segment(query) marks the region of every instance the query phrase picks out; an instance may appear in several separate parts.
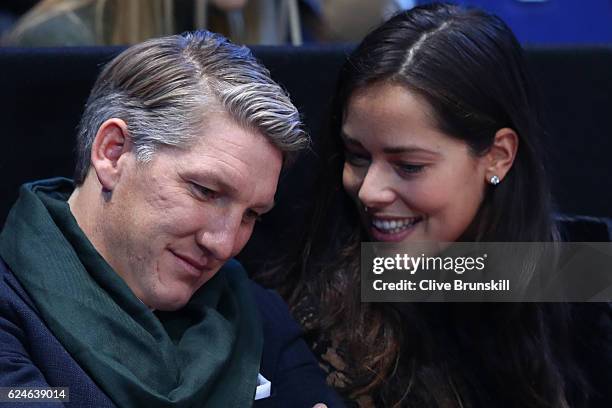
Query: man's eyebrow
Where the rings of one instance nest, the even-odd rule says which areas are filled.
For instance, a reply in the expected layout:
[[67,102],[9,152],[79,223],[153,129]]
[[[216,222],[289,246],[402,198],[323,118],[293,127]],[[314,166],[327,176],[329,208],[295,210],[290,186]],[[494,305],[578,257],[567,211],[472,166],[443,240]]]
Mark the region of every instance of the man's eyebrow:
[[207,184],[211,184],[215,186],[215,188],[222,190],[230,194],[234,195],[238,193],[238,189],[234,186],[228,183],[222,178],[217,174],[212,171],[208,170],[200,170],[200,171],[193,173],[190,178],[196,183],[205,185]]
[[[199,184],[212,184],[217,188],[231,195],[236,195],[239,193],[239,189],[223,180],[219,175],[211,171],[207,170],[203,170],[194,175],[190,178],[195,182]],[[261,210],[262,213],[269,212],[276,204],[275,200],[270,203],[258,203],[252,206],[252,208]]]

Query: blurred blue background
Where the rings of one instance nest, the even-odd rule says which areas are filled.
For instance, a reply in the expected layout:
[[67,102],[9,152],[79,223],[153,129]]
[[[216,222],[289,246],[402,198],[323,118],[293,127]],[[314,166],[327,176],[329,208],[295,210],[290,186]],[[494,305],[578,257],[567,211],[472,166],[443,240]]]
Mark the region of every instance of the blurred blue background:
[[[482,8],[499,16],[510,26],[516,35],[523,44],[545,45],[580,44],[612,44],[612,0],[464,0],[453,3]],[[420,4],[431,3],[431,1],[421,1],[415,3]]]

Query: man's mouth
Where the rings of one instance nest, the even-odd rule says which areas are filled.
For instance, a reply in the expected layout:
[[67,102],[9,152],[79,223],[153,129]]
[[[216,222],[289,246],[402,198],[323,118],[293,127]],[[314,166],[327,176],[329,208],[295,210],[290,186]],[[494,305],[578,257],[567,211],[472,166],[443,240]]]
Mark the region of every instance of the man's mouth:
[[191,268],[200,273],[205,271],[207,268],[207,264],[198,261],[192,257],[188,255],[182,254],[172,251],[171,251],[173,255],[191,267]]

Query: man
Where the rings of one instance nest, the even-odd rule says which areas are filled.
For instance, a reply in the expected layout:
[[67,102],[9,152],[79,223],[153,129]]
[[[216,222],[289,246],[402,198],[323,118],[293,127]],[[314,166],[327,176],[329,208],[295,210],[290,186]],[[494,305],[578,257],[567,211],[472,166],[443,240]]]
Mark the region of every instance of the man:
[[204,31],[149,41],[126,50],[104,68],[89,98],[79,128],[75,180],[51,179],[24,185],[0,235],[0,387],[68,387],[71,406],[170,407],[235,407],[254,406],[311,406],[317,402],[338,403],[335,396],[324,384],[323,378],[280,298],[251,283],[238,263],[230,259],[246,245],[258,217],[273,208],[279,173],[292,154],[307,144],[296,110],[286,95],[245,47],[238,47],[219,36]]

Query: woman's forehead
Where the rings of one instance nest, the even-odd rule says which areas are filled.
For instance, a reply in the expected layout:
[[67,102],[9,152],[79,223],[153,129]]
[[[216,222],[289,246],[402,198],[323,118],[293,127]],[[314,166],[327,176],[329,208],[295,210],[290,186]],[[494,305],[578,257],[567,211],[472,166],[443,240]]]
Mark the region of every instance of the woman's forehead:
[[424,98],[400,85],[383,83],[370,86],[360,89],[352,95],[347,107],[345,119],[342,128],[342,135],[345,140],[351,143],[360,143],[364,145],[375,140],[383,144],[389,149],[404,149],[411,148],[427,140],[431,141],[446,136],[439,131],[431,116],[431,109]]

